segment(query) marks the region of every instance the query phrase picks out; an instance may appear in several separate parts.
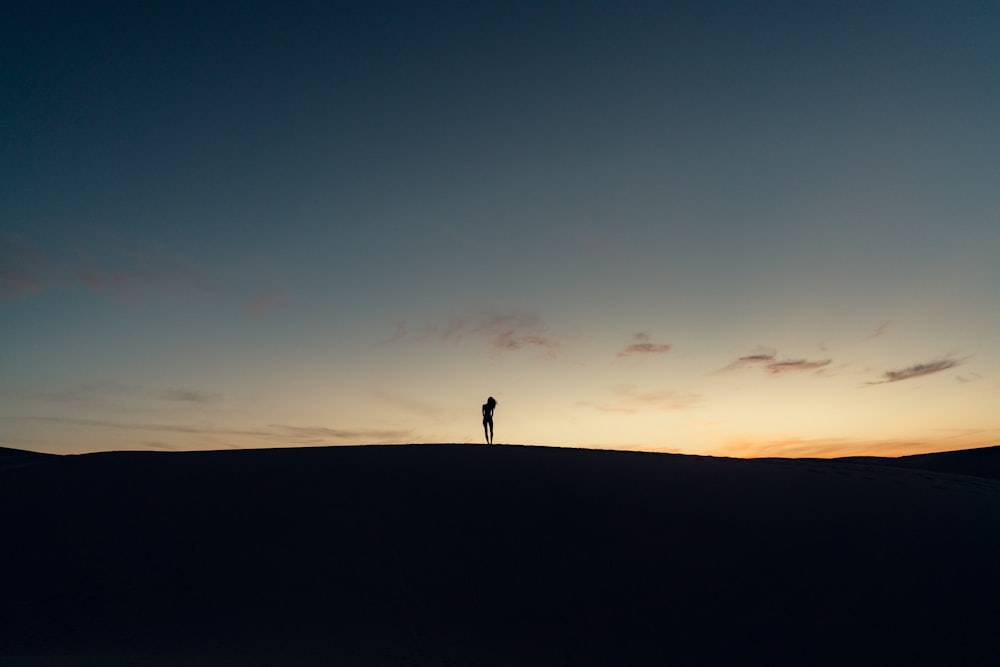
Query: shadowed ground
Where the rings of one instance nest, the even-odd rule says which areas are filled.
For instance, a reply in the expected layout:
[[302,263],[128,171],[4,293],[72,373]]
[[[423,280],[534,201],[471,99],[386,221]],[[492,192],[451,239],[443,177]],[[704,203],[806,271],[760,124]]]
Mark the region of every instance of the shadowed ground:
[[373,665],[995,664],[1000,658],[1000,481],[994,479],[998,449],[897,459],[813,460],[752,460],[513,446],[424,445],[181,453],[115,453],[60,457],[0,451],[0,509],[3,513],[3,593],[0,608],[0,665],[332,664]]

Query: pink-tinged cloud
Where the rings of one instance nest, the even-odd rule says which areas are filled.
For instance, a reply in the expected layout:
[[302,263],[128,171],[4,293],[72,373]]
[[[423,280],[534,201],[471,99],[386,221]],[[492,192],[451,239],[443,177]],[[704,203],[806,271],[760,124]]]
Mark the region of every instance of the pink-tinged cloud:
[[11,298],[40,291],[45,288],[45,283],[41,277],[22,270],[0,268],[0,298]]
[[162,264],[154,265],[149,261],[143,265],[111,268],[111,263],[96,267],[90,264],[72,269],[72,274],[77,282],[93,292],[107,295],[114,300],[121,303],[140,303],[152,298],[172,297],[187,298],[204,294],[208,290],[207,281],[201,272],[187,265],[175,264],[168,258],[162,258]]
[[0,234],[0,258],[4,263],[9,262],[19,262],[36,263],[40,261],[44,258],[44,253],[39,249],[26,242],[20,235],[6,232]]
[[485,336],[492,348],[501,351],[514,351],[529,348],[541,349],[552,355],[556,354],[560,346],[559,342],[547,332],[544,324],[537,315],[524,311],[489,313],[469,328],[470,334]]
[[252,316],[257,317],[263,317],[275,311],[283,309],[289,305],[290,298],[287,292],[279,290],[275,291],[257,293],[247,302],[246,307],[247,312]]
[[788,360],[769,363],[764,368],[768,374],[776,375],[791,372],[797,372],[818,370],[830,364],[832,360],[808,361],[810,360]]
[[17,234],[3,233],[0,237],[0,298],[11,298],[40,291],[46,287],[47,282],[43,275],[44,253],[28,244]]
[[73,252],[58,248],[42,251],[14,234],[0,234],[0,298],[17,296],[55,288],[69,290],[83,289],[109,297],[116,301],[130,303],[144,300],[150,297],[188,297],[204,293],[208,287],[203,273],[183,258],[154,249],[108,243],[99,245],[92,243]]
[[671,351],[671,345],[667,344],[651,342],[649,334],[643,333],[638,333],[633,336],[634,342],[625,347],[626,348],[616,355],[620,358],[636,355],[641,356],[662,354]]
[[918,378],[951,369],[961,365],[962,361],[949,359],[940,360],[916,364],[902,369],[889,371],[885,372],[880,380],[872,381],[865,384],[874,385],[892,383]]
[[115,300],[121,302],[132,302],[140,300],[139,294],[142,289],[147,286],[149,282],[147,278],[120,270],[112,271],[106,271],[88,268],[74,270],[75,277],[93,292],[102,293],[110,293]]

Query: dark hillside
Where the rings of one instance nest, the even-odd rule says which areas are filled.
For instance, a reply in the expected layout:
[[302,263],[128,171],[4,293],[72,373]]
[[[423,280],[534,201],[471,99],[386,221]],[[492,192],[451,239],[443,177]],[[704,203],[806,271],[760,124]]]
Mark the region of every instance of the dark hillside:
[[989,664],[1000,656],[994,633],[1000,612],[1000,482],[967,476],[834,461],[752,460],[512,446],[425,445],[182,453],[115,453],[45,458],[45,464],[0,469],[0,510],[5,518],[2,571],[9,574],[0,611],[0,657],[33,656],[80,655],[95,664],[190,664],[195,658],[232,664],[274,663],[380,665]]

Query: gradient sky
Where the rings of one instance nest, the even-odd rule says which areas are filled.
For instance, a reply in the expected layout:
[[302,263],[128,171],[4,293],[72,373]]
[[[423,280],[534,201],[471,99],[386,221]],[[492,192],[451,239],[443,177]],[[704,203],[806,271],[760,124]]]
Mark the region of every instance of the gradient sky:
[[496,442],[633,449],[737,456],[890,455],[1000,444],[1000,4],[993,2],[650,2],[4,3],[0,17],[0,445],[60,453],[116,449],[184,449],[377,443],[482,442],[480,404],[496,396]]

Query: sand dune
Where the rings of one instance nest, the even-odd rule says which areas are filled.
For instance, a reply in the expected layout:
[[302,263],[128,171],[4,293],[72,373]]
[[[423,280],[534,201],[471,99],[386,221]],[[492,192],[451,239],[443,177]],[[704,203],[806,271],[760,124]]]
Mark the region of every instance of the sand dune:
[[1000,511],[999,448],[898,459],[754,460],[514,446],[424,445],[183,453],[113,453],[60,457],[0,451],[0,507],[4,516],[0,621],[0,665],[441,665],[996,664],[1000,658]]
[[885,459],[868,459],[869,462],[908,468],[928,470],[1000,479],[1000,446],[977,449],[916,455]]

